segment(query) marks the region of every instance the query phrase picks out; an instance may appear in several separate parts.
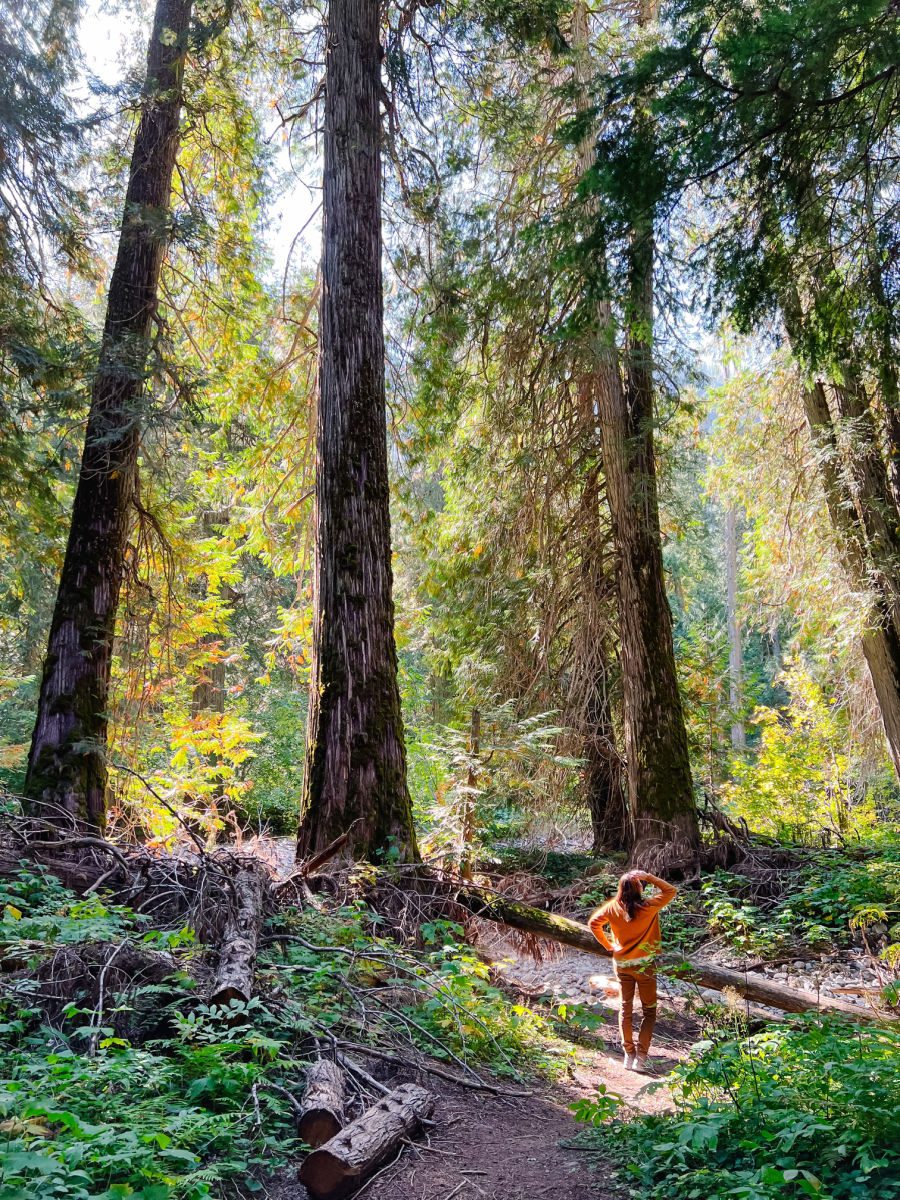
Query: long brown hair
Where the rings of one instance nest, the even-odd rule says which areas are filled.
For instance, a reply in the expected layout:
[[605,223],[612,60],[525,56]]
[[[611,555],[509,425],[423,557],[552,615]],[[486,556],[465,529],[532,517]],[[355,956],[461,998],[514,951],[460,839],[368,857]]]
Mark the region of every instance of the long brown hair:
[[625,914],[625,919],[629,921],[633,920],[636,912],[642,901],[643,891],[643,886],[640,880],[630,873],[627,873],[620,878],[616,895],[605,907],[607,911],[615,907]]

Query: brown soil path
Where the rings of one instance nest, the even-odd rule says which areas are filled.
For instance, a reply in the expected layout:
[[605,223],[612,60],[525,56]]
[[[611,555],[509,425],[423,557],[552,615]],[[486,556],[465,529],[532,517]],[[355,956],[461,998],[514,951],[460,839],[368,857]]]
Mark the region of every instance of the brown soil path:
[[[380,1081],[392,1086],[414,1079],[437,1095],[435,1122],[423,1138],[405,1145],[401,1154],[357,1193],[364,1200],[503,1200],[623,1200],[626,1194],[617,1184],[610,1165],[601,1156],[566,1145],[584,1128],[575,1121],[568,1106],[580,1098],[593,1096],[601,1083],[621,1097],[625,1105],[644,1112],[661,1112],[672,1105],[664,1075],[685,1055],[700,1031],[693,1019],[663,1010],[657,1027],[652,1060],[658,1077],[654,1080],[624,1069],[617,1043],[616,1012],[604,1007],[602,1027],[588,1035],[592,1045],[575,1045],[564,1076],[554,1084],[538,1081],[531,1085],[531,1096],[497,1096],[459,1087],[426,1074],[419,1076],[369,1059],[365,1067]],[[285,1173],[270,1192],[271,1200],[308,1200],[293,1171]],[[498,1086],[518,1091],[521,1085],[497,1078]]]

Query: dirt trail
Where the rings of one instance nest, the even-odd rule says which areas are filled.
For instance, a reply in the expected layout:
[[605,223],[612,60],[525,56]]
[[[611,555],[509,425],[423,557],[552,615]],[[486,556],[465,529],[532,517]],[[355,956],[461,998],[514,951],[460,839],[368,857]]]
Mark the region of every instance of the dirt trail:
[[[591,1045],[572,1044],[572,1057],[562,1078],[553,1084],[534,1082],[531,1096],[495,1096],[461,1088],[424,1074],[417,1080],[438,1096],[434,1125],[422,1140],[408,1143],[399,1157],[357,1193],[365,1200],[509,1200],[622,1200],[627,1193],[617,1187],[609,1165],[601,1156],[572,1148],[566,1144],[582,1130],[568,1109],[575,1100],[595,1096],[599,1083],[621,1096],[625,1105],[643,1112],[660,1112],[672,1105],[664,1077],[686,1055],[701,1030],[691,1017],[666,1009],[661,1010],[652,1052],[656,1080],[624,1069],[618,1044],[616,1004],[595,998],[595,1009],[603,1023],[589,1035]],[[393,1086],[417,1077],[369,1059],[367,1067],[380,1081]],[[271,1194],[273,1200],[308,1200],[291,1171]],[[498,1078],[498,1086],[520,1091],[521,1085]]]

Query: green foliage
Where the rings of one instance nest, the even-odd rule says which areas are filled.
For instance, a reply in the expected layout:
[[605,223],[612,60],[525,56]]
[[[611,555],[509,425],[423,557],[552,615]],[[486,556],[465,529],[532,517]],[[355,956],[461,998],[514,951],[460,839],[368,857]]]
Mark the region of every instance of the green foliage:
[[785,900],[783,910],[807,939],[813,941],[846,940],[854,929],[863,929],[877,921],[885,925],[890,943],[900,942],[900,840],[894,832],[886,831],[854,854],[844,851],[820,856],[801,872],[797,888]]
[[623,1166],[633,1194],[653,1200],[703,1200],[733,1196],[748,1200],[790,1200],[794,1197],[819,1197],[823,1200],[892,1200],[900,1194],[900,1151],[895,1135],[900,1113],[900,1091],[896,1069],[900,1035],[892,1029],[861,1029],[814,1016],[743,1039],[708,1046],[674,1073],[675,1114],[646,1117],[614,1127],[610,1142],[601,1134]]
[[752,718],[760,730],[759,754],[734,759],[733,780],[722,787],[723,800],[734,815],[745,818],[752,827],[785,840],[810,840],[824,830],[843,835],[865,831],[873,826],[875,813],[872,793],[858,787],[848,756],[849,731],[847,709],[829,696],[801,662],[788,668],[783,679],[792,701],[785,709],[757,709]]
[[717,872],[713,878],[705,880],[701,886],[704,907],[708,915],[708,925],[710,932],[723,937],[727,944],[747,955],[773,957],[783,946],[790,931],[785,926],[784,913],[779,914],[779,920],[773,920],[772,915],[763,913],[755,904],[732,897],[723,885],[729,880],[724,872]]
[[579,1122],[596,1127],[603,1125],[612,1118],[616,1116],[623,1102],[623,1098],[620,1094],[613,1092],[604,1084],[599,1084],[594,1098],[583,1098],[569,1106],[575,1117]]
[[283,1101],[261,1090],[258,1099],[264,1123],[259,1129],[247,1104],[249,1091],[263,1075],[259,1063],[245,1058],[254,1046],[220,1021],[218,1041],[140,1049],[111,1039],[91,1058],[69,1050],[64,1033],[39,1027],[23,1036],[20,1022],[8,1023],[0,1033],[0,1113],[6,1140],[0,1153],[0,1198],[8,1200],[108,1200],[130,1196],[144,1200],[198,1200],[219,1194],[226,1181],[239,1179],[253,1187],[255,1177],[289,1158],[294,1144],[291,1114]]

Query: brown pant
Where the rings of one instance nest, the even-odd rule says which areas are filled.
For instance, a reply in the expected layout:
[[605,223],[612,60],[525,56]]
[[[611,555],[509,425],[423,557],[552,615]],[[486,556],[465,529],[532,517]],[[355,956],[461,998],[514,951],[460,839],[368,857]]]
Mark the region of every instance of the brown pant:
[[640,970],[615,964],[615,975],[620,984],[621,1000],[619,1025],[624,1051],[630,1054],[636,1053],[633,1032],[633,1012],[635,989],[639,993],[642,1010],[642,1017],[636,1052],[645,1056],[649,1051],[657,1012],[657,984],[655,968],[651,965]]

